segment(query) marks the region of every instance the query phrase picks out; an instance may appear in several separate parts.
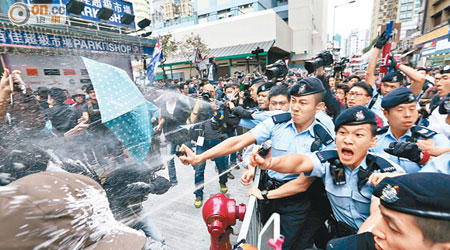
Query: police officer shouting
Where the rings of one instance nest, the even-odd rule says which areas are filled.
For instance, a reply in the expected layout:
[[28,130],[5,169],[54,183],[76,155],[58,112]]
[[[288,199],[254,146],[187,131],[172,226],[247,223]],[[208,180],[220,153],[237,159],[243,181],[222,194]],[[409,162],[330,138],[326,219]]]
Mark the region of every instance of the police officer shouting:
[[[256,142],[260,144],[270,139],[272,143],[272,155],[277,156],[292,153],[309,153],[324,148],[331,147],[333,139],[329,131],[316,118],[316,113],[321,112],[324,106],[322,99],[324,88],[322,82],[316,78],[307,78],[301,80],[295,85],[290,88],[290,104],[291,112],[277,115],[259,124],[250,131],[242,135],[230,138],[213,148],[196,156],[187,146],[180,149],[187,155],[179,157],[182,163],[194,165],[206,160],[235,152]],[[270,170],[266,183],[260,183],[266,188],[264,193],[259,189],[251,189],[252,194],[266,201],[268,205],[263,205],[262,218],[264,223],[274,211],[281,215],[281,233],[286,237],[282,249],[304,249],[311,246],[313,232],[306,231],[312,229],[307,220],[310,210],[310,203],[303,191],[307,191],[313,180],[302,175],[296,174],[282,174]]]
[[307,154],[293,154],[264,159],[256,154],[251,155],[250,163],[259,166],[263,169],[268,169],[285,173],[303,173],[307,176],[314,176],[322,178],[335,217],[337,221],[336,227],[338,236],[355,234],[359,230],[365,230],[376,222],[378,211],[378,200],[372,200],[373,186],[366,183],[371,172],[378,171],[384,172],[403,171],[399,166],[381,157],[368,152],[369,148],[374,147],[377,141],[375,113],[362,106],[355,106],[346,110],[335,120],[336,138],[336,149],[323,151]]
[[430,130],[424,127],[414,125],[418,117],[417,103],[413,92],[407,88],[399,88],[394,90],[384,97],[382,102],[383,112],[389,123],[389,127],[384,127],[378,131],[378,142],[373,149],[373,152],[386,155],[386,157],[404,168],[407,173],[419,172],[421,166],[427,162],[430,156],[438,156],[445,152],[450,146],[450,141],[443,135]]

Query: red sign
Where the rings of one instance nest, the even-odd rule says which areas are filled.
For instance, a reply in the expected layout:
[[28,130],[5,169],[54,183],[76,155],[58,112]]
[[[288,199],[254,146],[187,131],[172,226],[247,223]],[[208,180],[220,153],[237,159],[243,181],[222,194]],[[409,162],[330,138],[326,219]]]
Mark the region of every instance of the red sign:
[[38,76],[38,69],[34,68],[27,68],[26,71],[28,76]]
[[65,75],[76,75],[76,73],[74,69],[63,69],[64,76]]

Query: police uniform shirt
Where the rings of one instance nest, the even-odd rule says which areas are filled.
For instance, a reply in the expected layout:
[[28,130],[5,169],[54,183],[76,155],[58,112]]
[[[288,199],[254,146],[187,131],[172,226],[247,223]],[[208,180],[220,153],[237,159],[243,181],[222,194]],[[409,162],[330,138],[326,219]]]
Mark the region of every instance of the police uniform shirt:
[[[370,215],[370,207],[374,186],[366,183],[358,192],[358,172],[360,168],[367,169],[366,159],[367,155],[363,160],[358,167],[353,170],[349,167],[345,166],[345,175],[346,183],[342,185],[335,185],[330,170],[330,163],[328,162],[322,163],[316,152],[307,155],[312,160],[314,167],[310,173],[303,173],[308,177],[313,176],[318,177],[323,179],[326,192],[332,209],[337,221],[343,222],[357,230]],[[404,172],[401,168],[392,162],[391,163],[398,172]]]
[[[275,124],[272,119],[267,119],[258,125],[250,131],[255,137],[257,144],[260,144],[270,139],[272,142],[272,157],[295,153],[302,153],[304,154],[311,153],[311,146],[315,139],[313,126],[319,123],[315,120],[305,131],[298,133],[294,123],[292,119],[286,122]],[[269,170],[268,173],[269,177],[282,182],[288,181],[297,178],[299,174],[284,174]],[[334,143],[330,143],[328,146],[322,145],[320,150],[331,149],[334,147]],[[334,128],[328,131],[334,139],[334,132],[329,132],[334,131]]]
[[[420,166],[416,163],[409,160],[405,158],[401,158],[387,153],[383,149],[388,148],[391,142],[405,142],[412,134],[410,129],[397,141],[392,133],[390,128],[383,134],[377,135],[378,139],[376,146],[369,151],[377,153],[381,155],[395,163],[400,166],[408,173],[415,173],[420,170]],[[450,147],[450,141],[444,135],[440,134],[433,135],[429,139],[434,141],[436,147],[441,148],[446,148]]]
[[419,172],[429,172],[446,174],[450,175],[450,152],[449,152],[434,158],[425,165]]
[[238,125],[239,126],[249,129],[251,129],[263,121],[270,118],[274,115],[282,113],[285,113],[285,111],[278,110],[270,111],[266,111],[268,110],[264,111],[258,111],[252,114],[253,119],[249,119],[241,118]]

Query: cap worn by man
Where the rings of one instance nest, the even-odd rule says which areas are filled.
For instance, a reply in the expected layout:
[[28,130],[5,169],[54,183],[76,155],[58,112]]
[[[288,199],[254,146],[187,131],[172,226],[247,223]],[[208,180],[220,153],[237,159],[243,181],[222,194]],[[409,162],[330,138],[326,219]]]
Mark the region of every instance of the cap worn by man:
[[272,82],[265,82],[259,86],[257,90],[257,94],[259,94],[261,92],[269,91],[271,88],[275,86],[276,85]]
[[322,92],[326,91],[322,83],[318,78],[310,77],[308,78],[302,79],[292,86],[289,90],[290,95],[293,96],[299,97],[301,96],[305,96]]
[[147,241],[143,233],[130,228],[116,221],[109,207],[109,203],[104,190],[98,183],[86,176],[62,172],[42,172],[29,175],[0,188],[0,249],[111,249],[130,249],[141,250]]
[[392,178],[386,178],[377,186],[374,192],[375,196],[380,198],[381,205],[392,210],[417,216],[442,220],[450,220],[450,175],[435,173],[414,173]]
[[395,82],[399,82],[399,83],[403,82],[404,77],[403,74],[397,71],[394,71],[390,73],[383,77],[381,81],[384,82],[390,82],[394,83]]
[[337,131],[341,126],[348,125],[372,124],[377,124],[377,119],[376,121],[375,113],[363,106],[359,105],[358,106],[354,106],[345,110],[336,118],[335,123],[335,130]]
[[73,94],[72,97],[74,98],[78,96],[85,96],[85,92],[84,94],[83,90],[79,89],[76,89]]
[[408,104],[413,102],[416,101],[416,98],[411,90],[407,88],[399,88],[395,89],[386,95],[383,99],[381,103],[382,108],[386,110],[387,109],[394,107],[401,104]]

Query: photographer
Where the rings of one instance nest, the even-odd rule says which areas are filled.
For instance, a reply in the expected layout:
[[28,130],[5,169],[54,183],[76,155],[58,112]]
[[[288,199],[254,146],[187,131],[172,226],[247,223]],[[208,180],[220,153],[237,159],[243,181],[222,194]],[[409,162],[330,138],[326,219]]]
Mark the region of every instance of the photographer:
[[[226,131],[235,128],[231,126],[229,128],[222,117],[223,113],[226,108],[224,104],[219,102],[215,99],[216,93],[214,86],[210,84],[205,84],[203,87],[202,99],[198,99],[190,115],[190,123],[192,124],[197,123],[196,130],[201,132],[195,140],[197,141],[196,152],[200,154],[222,142],[222,141],[230,131]],[[194,192],[196,198],[194,204],[195,208],[200,208],[202,206],[203,198],[203,186],[204,180],[205,162],[202,162],[193,166],[195,170],[195,185],[197,188]],[[226,162],[227,158],[226,155],[214,159],[216,165],[219,173],[220,192],[227,193],[228,189],[226,185],[228,177],[221,174],[227,170]]]

